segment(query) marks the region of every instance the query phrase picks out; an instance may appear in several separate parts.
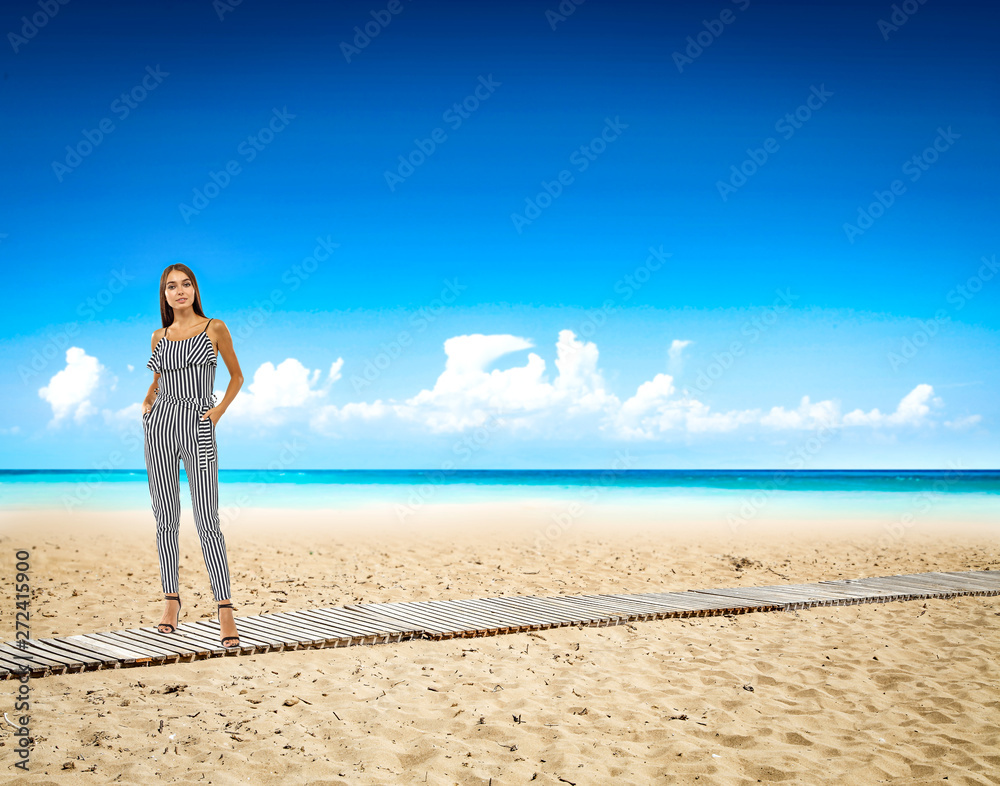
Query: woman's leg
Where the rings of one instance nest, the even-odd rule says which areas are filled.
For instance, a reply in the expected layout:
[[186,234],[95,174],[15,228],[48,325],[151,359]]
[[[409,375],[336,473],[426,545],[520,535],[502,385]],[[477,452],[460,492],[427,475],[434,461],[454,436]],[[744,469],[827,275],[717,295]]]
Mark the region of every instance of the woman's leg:
[[177,594],[179,589],[179,548],[178,544],[180,512],[179,485],[179,458],[176,441],[173,437],[171,414],[160,407],[156,412],[144,415],[144,449],[151,503],[156,525],[156,540],[161,576],[161,583],[164,594]]
[[184,442],[187,450],[181,449],[191,494],[193,513],[212,590],[216,603],[230,599],[230,580],[225,539],[220,527],[218,479],[218,462],[214,458],[207,463],[207,470],[200,470],[194,450],[196,435],[193,428],[189,440]]

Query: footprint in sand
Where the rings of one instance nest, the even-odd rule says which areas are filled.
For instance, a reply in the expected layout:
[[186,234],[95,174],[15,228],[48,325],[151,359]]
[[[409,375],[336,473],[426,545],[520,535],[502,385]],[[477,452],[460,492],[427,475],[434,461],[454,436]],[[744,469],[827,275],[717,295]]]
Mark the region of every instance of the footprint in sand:
[[786,743],[803,746],[812,746],[813,742],[797,732],[789,732],[784,735],[784,739]]
[[752,777],[764,782],[778,782],[792,779],[797,776],[793,773],[784,771],[772,766],[764,765],[755,765],[746,767],[747,773]]

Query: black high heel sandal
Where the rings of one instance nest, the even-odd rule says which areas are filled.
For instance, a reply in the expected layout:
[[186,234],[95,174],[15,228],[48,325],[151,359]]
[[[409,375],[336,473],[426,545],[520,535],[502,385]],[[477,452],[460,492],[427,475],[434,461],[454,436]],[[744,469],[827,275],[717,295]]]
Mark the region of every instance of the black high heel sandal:
[[[163,635],[168,635],[174,633],[177,627],[169,623],[158,623],[157,628],[158,632]],[[164,598],[171,600],[175,600],[178,602],[177,621],[179,626],[179,616],[182,605],[179,595],[166,595],[165,593]],[[170,630],[162,630],[163,627],[170,628]]]
[[[234,649],[239,647],[239,635],[235,636],[230,636],[222,637],[220,641],[220,645],[227,649]],[[233,608],[232,603],[223,603],[218,605],[218,609],[225,608]],[[235,644],[229,645],[225,643],[228,641],[235,641]],[[220,629],[221,627],[221,615],[219,618]]]

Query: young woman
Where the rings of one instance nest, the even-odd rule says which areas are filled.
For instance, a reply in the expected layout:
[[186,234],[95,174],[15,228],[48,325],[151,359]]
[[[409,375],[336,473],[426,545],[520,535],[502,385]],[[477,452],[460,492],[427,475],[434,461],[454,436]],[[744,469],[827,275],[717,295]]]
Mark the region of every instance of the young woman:
[[[179,264],[168,266],[161,275],[159,302],[163,327],[153,333],[148,368],[154,372],[154,380],[142,405],[145,458],[156,531],[162,587],[167,602],[158,631],[167,635],[176,631],[180,611],[178,549],[180,508],[179,485],[179,460],[183,460],[190,487],[194,516],[219,616],[221,646],[230,649],[239,647],[239,636],[233,617],[225,542],[218,515],[218,467],[215,432],[219,420],[241,388],[243,380],[230,335],[223,321],[204,317],[196,277],[187,266]],[[224,359],[231,378],[222,402],[215,406],[213,387],[218,355]]]

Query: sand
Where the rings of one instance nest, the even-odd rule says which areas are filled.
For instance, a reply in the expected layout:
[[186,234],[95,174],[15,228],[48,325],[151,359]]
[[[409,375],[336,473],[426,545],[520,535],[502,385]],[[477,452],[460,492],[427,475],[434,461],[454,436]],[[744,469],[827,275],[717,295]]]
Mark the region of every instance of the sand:
[[[156,667],[92,672],[31,680],[33,744],[30,775],[13,769],[13,729],[0,722],[0,753],[6,782],[187,783],[671,784],[831,783],[1000,784],[1000,597],[967,597],[638,623],[606,628],[569,628],[485,638],[427,641],[233,657]],[[237,615],[369,602],[500,595],[662,591],[808,581],[932,570],[971,570],[1000,567],[1000,537],[980,522],[911,527],[886,546],[884,522],[790,522],[756,519],[734,533],[718,519],[665,521],[656,511],[592,505],[549,539],[542,534],[564,507],[531,501],[487,506],[426,505],[402,527],[390,509],[300,512],[246,509],[225,526]],[[32,550],[32,637],[43,637],[156,624],[163,609],[151,514],[142,511],[97,513],[7,512],[1,515],[2,639],[13,639],[13,554],[19,547]],[[213,617],[215,609],[189,509],[184,509],[181,538],[182,623]],[[15,682],[9,681],[2,708],[11,716]]]

